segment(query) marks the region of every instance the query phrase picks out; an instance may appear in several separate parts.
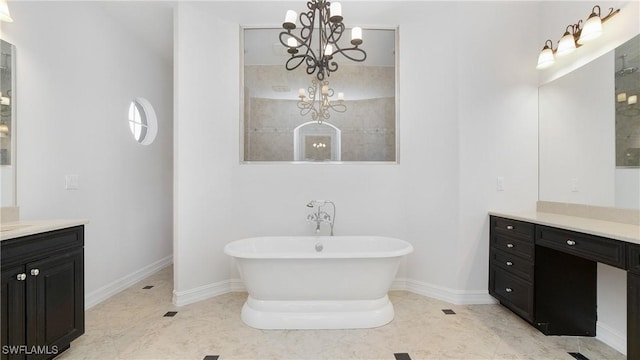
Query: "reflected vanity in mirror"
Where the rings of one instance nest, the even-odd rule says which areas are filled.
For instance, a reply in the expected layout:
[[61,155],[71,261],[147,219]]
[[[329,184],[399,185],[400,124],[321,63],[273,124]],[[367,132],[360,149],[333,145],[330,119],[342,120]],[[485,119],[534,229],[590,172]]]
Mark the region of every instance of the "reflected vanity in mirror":
[[[323,80],[329,82],[315,85],[316,76],[307,74],[303,67],[289,71],[285,67],[286,60],[291,56],[279,41],[279,34],[283,29],[245,28],[243,32],[244,52],[243,88],[241,106],[241,131],[242,137],[241,160],[245,162],[321,162],[328,163],[365,161],[397,163],[397,130],[396,81],[396,29],[364,29],[362,48],[366,49],[367,57],[364,62],[355,63],[337,54],[335,59],[340,68]],[[328,92],[330,101],[336,108],[328,110],[328,116],[320,124],[306,105],[312,101],[314,92],[319,93],[324,90]]]
[[0,151],[1,191],[1,207],[15,207],[16,205],[16,140],[16,110],[15,105],[16,101],[15,92],[15,46],[3,40],[0,40],[0,48],[1,52],[0,61]]
[[640,209],[640,109],[637,98],[640,93],[640,71],[640,34],[615,49],[574,71],[539,88],[539,200],[544,201],[633,209]]

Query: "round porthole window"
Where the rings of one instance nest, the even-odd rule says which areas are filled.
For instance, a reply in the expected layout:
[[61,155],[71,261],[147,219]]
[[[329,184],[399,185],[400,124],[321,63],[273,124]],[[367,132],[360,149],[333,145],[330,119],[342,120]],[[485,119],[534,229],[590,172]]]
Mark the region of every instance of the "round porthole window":
[[157,134],[157,121],[155,111],[149,101],[143,98],[137,98],[132,100],[130,104],[128,113],[129,125],[130,130],[135,140],[142,145],[148,145],[153,142]]

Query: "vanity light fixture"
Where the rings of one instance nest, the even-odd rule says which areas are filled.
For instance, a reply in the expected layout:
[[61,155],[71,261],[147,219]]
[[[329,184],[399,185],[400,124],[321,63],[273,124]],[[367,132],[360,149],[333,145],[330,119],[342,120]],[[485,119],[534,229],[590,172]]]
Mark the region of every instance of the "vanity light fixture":
[[13,19],[11,18],[7,2],[7,0],[0,0],[0,21],[9,22],[13,22]]
[[330,119],[330,110],[341,113],[343,113],[348,109],[344,103],[344,93],[339,92],[337,102],[332,102],[330,98],[334,95],[334,90],[329,87],[329,81],[319,81],[313,78],[312,85],[308,87],[309,98],[307,95],[304,88],[300,88],[298,96],[300,99],[297,104],[301,115],[305,116],[310,113],[313,120],[317,121],[320,125],[324,121]]
[[[333,59],[336,54],[341,54],[348,59],[357,62],[363,62],[367,56],[366,52],[358,47],[363,43],[362,36],[362,29],[358,27],[351,28],[351,47],[342,49],[338,43],[346,29],[343,20],[341,3],[322,0],[309,0],[307,4],[308,11],[299,14],[299,21],[302,27],[298,36],[291,32],[296,29],[297,13],[291,9],[287,11],[282,27],[286,30],[279,33],[279,39],[282,45],[286,47],[288,52],[291,56],[285,64],[287,70],[293,70],[304,64],[307,74],[311,75],[315,73],[318,80],[322,81],[338,68],[338,64]],[[318,47],[314,49],[314,42]]]
[[553,42],[547,39],[544,46],[539,55],[537,69],[544,69],[550,67],[555,62],[555,56],[563,56],[572,52],[585,43],[599,37],[602,33],[602,24],[620,11],[620,9],[616,9],[610,8],[609,13],[605,16],[601,18],[601,10],[599,5],[594,6],[590,15],[584,24],[580,19],[576,24],[568,25],[562,37],[558,42],[557,48],[553,50]]

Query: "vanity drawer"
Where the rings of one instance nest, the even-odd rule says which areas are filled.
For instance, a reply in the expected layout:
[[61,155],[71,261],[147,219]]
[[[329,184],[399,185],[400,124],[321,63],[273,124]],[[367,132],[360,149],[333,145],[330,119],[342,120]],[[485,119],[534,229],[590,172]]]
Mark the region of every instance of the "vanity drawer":
[[524,259],[517,256],[512,255],[493,249],[492,248],[490,256],[491,264],[500,267],[504,270],[525,280],[533,283],[534,275],[534,269],[533,262]]
[[626,269],[625,248],[625,243],[620,241],[600,237],[561,229],[538,226],[536,233],[536,244],[547,247],[587,259],[611,265],[622,269]]
[[534,244],[533,240],[529,242],[521,240],[521,239],[506,235],[500,232],[494,231],[491,235],[491,246],[495,249],[502,251],[509,255],[513,255],[520,256],[528,260],[532,261],[534,256]]
[[502,304],[527,320],[533,321],[533,311],[534,293],[532,284],[512,275],[496,266],[490,266],[490,294],[497,298]]
[[492,230],[496,230],[523,238],[523,240],[534,240],[534,224],[510,219],[492,216],[491,219],[491,226]]
[[628,270],[633,273],[640,274],[640,245],[633,245],[629,244],[628,247]]

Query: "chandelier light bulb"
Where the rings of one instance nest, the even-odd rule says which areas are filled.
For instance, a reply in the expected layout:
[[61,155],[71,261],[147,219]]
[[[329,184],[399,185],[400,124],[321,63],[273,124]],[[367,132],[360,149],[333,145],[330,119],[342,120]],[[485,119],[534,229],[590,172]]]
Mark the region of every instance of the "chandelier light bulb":
[[292,10],[288,10],[286,13],[285,20],[283,24],[283,28],[288,29],[295,29],[296,25],[297,14],[296,12]]
[[338,95],[338,100],[340,101],[344,101],[344,94],[343,92],[339,92]]
[[298,46],[298,43],[296,39],[292,37],[290,37],[287,41],[287,45],[292,48]]
[[362,28],[358,27],[353,27],[351,33],[351,44],[356,46],[362,44],[363,41],[362,36]]
[[341,3],[337,2],[331,2],[330,7],[330,21],[335,23],[336,22],[340,22],[343,20]]
[[333,46],[331,44],[327,44],[325,48],[324,55],[327,57],[331,57],[333,52]]

